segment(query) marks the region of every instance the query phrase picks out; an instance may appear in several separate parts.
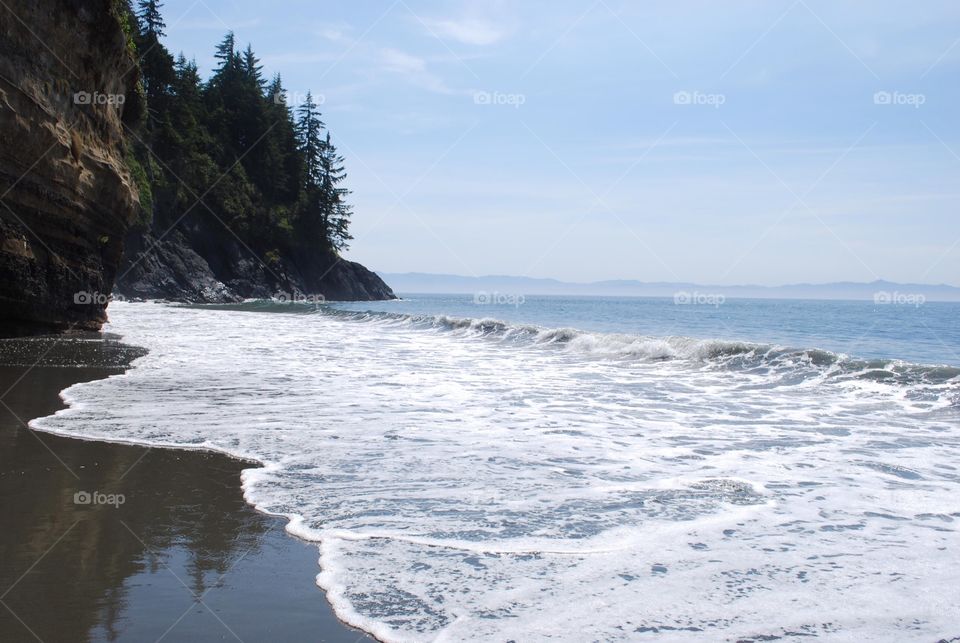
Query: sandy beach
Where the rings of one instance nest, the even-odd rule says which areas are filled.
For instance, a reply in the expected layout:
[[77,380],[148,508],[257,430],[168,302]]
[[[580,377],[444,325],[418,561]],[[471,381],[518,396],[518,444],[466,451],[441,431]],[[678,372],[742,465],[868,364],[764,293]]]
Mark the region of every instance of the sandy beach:
[[240,471],[254,465],[213,453],[165,450],[71,439],[27,430],[25,423],[63,408],[58,392],[73,384],[119,373],[138,352],[109,338],[89,334],[57,339],[39,337],[0,341],[0,525],[0,641],[112,641],[265,640],[352,642],[372,639],[338,621],[316,583],[318,549],[285,533],[283,520],[260,514],[244,502],[240,487]]

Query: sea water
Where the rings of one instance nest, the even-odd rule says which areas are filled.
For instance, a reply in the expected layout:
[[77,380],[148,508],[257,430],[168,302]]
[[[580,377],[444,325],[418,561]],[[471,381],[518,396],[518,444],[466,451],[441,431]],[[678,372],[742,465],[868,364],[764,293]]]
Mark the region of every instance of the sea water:
[[850,302],[727,301],[683,306],[667,300],[570,298],[480,299],[467,296],[411,296],[400,302],[322,306],[271,302],[215,307],[112,303],[110,330],[150,350],[125,374],[72,387],[63,393],[71,408],[32,423],[36,428],[74,436],[166,446],[214,449],[264,463],[242,475],[245,497],[262,511],[287,516],[291,533],[319,544],[319,583],[342,619],[388,641],[770,640],[817,636],[824,640],[930,641],[960,635],[960,308],[956,303],[900,306]]

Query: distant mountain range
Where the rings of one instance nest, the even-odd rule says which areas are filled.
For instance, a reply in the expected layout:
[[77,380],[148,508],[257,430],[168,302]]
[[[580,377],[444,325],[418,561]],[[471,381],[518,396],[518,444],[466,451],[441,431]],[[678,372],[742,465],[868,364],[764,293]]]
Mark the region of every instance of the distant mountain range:
[[507,295],[567,295],[672,297],[721,295],[728,298],[834,299],[839,300],[871,300],[880,303],[915,303],[919,301],[960,301],[960,288],[944,284],[935,285],[898,283],[880,280],[868,283],[842,282],[819,284],[795,284],[780,286],[739,285],[727,286],[674,282],[644,282],[633,280],[612,280],[587,283],[572,283],[551,279],[496,275],[477,277],[443,274],[413,273],[378,273],[398,294],[407,293],[460,294],[495,293]]

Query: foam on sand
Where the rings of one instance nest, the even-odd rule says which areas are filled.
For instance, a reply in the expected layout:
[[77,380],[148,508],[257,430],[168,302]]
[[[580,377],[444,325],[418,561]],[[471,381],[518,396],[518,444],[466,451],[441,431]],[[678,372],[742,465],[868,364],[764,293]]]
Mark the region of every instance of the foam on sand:
[[[320,544],[319,580],[341,618],[385,640],[633,640],[648,632],[680,641],[813,634],[831,640],[933,640],[958,634],[954,615],[960,612],[960,448],[956,375],[916,365],[863,363],[823,352],[673,338],[640,338],[512,326],[493,320],[448,320],[336,313],[292,315],[113,303],[111,330],[151,351],[125,374],[67,389],[69,409],[33,423],[37,428],[82,437],[219,450],[266,464],[243,475],[245,497],[261,510],[290,517],[289,531]],[[864,376],[879,369],[895,377]]]

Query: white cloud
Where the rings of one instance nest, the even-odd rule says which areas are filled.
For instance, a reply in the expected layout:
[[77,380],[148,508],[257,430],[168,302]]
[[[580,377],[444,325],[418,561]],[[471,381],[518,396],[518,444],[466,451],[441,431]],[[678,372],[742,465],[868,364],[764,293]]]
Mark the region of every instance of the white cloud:
[[426,71],[426,63],[424,59],[415,56],[396,49],[389,48],[381,50],[381,59],[384,66],[387,70],[403,74],[412,74]]
[[330,41],[335,42],[340,42],[346,39],[344,34],[342,31],[332,28],[328,28],[321,30],[320,35]]
[[334,43],[352,44],[354,40],[351,34],[352,29],[351,25],[341,22],[336,23],[320,23],[313,31],[317,36]]
[[402,76],[411,84],[435,93],[449,95],[464,93],[450,88],[441,77],[429,71],[427,67],[427,60],[396,49],[387,48],[381,50],[380,60],[382,69]]
[[456,20],[449,19],[424,21],[429,29],[442,38],[450,38],[469,45],[490,45],[499,41],[506,35],[504,30],[489,21],[468,18]]

